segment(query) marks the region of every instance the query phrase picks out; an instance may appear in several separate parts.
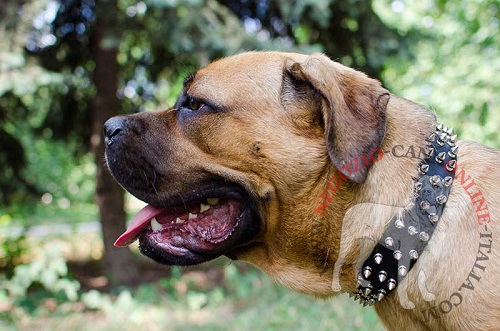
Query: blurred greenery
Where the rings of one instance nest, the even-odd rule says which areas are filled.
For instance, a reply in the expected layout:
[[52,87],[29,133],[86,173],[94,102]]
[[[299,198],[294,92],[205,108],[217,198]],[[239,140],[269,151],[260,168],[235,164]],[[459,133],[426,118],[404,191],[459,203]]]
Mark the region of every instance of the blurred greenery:
[[[85,236],[78,234],[62,240],[76,247],[70,254],[34,245],[31,237],[28,244],[26,232],[29,227],[42,224],[54,226],[97,221],[99,212],[93,202],[96,166],[90,153],[91,131],[91,101],[96,92],[92,80],[95,63],[90,45],[95,21],[95,0],[5,0],[0,3],[0,162],[3,166],[0,183],[0,329],[88,330],[88,319],[93,319],[92,330],[133,330],[139,327],[157,330],[239,329],[348,330],[382,329],[371,309],[361,310],[344,297],[328,301],[318,301],[283,289],[255,270],[235,263],[225,266],[215,265],[210,267],[223,273],[221,282],[203,289],[188,282],[193,273],[177,268],[169,270],[170,277],[132,289],[117,289],[106,292],[84,289],[65,263],[75,257],[94,260],[102,257],[99,237],[87,242]],[[122,103],[121,113],[157,110],[173,105],[186,73],[217,58],[247,50],[269,49],[310,53],[321,51],[342,63],[363,71],[378,79],[394,93],[421,103],[435,111],[443,122],[456,128],[461,137],[500,148],[500,80],[496,77],[500,71],[499,0],[426,0],[422,1],[392,0],[363,1],[357,0],[234,1],[198,0],[118,0],[118,22],[113,35],[106,39],[105,46],[118,45],[117,62],[120,68],[118,96]],[[83,246],[94,246],[83,254]],[[130,211],[137,205],[129,204]]]

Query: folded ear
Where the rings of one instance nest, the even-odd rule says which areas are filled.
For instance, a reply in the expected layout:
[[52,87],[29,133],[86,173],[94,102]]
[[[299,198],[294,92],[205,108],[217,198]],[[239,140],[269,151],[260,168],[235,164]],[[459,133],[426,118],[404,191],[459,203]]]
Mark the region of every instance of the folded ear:
[[344,176],[357,183],[361,183],[365,180],[368,170],[367,166],[354,167],[353,161],[368,157],[380,146],[385,134],[385,112],[390,93],[381,86],[380,82],[370,78],[362,73],[344,66],[331,60],[326,55],[314,54],[307,57],[305,61],[301,63],[288,59],[285,65],[285,70],[296,79],[306,81],[323,96],[322,114],[325,125],[324,134],[330,159],[336,167]]

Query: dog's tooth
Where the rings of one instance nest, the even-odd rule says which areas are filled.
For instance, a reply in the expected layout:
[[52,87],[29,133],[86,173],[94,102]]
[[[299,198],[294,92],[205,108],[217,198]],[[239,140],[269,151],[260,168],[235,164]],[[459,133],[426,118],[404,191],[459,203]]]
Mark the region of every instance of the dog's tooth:
[[176,224],[181,224],[185,222],[185,221],[181,219],[178,217],[177,217],[175,221]]
[[153,231],[157,231],[161,229],[162,227],[162,225],[155,219],[157,218],[154,218],[152,219],[150,224]]
[[209,206],[210,205],[212,206],[217,204],[220,199],[221,198],[207,198],[207,202]]
[[188,215],[188,219],[192,220],[190,219],[196,219],[198,215],[196,214],[189,213]]
[[200,205],[200,213],[204,213],[203,212],[208,210],[212,207],[210,205],[206,205],[202,203]]

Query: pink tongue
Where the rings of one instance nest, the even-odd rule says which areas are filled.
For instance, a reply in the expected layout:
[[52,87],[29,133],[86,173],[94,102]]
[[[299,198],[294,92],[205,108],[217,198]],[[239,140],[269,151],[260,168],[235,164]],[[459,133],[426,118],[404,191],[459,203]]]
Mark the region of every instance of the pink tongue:
[[137,214],[131,222],[126,231],[115,241],[114,246],[121,247],[127,246],[134,242],[150,220],[160,214],[164,209],[159,208],[147,205]]

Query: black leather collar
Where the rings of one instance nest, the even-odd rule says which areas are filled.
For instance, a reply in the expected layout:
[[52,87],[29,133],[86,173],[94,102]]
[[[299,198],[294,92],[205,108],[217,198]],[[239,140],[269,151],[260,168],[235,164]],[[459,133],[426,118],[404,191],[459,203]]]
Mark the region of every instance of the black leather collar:
[[456,168],[457,156],[456,136],[453,132],[453,128],[448,129],[440,123],[433,134],[429,137],[426,157],[419,165],[420,178],[415,179],[413,207],[407,210],[401,215],[394,215],[380,240],[359,271],[357,293],[349,294],[365,306],[380,301],[400,283],[411,269],[427,245],[442,214],[450,193]]

